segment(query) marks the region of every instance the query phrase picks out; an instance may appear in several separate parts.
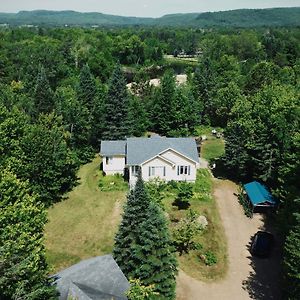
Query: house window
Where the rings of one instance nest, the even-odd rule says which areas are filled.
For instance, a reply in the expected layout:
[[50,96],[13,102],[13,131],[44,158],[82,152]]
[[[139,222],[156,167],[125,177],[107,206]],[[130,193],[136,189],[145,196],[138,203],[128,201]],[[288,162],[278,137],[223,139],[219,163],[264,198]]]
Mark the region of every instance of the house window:
[[155,176],[155,167],[149,167],[149,176]]
[[190,166],[177,166],[177,175],[190,175]]
[[132,175],[137,176],[138,174],[138,172],[140,168],[139,166],[133,166],[131,167]]
[[149,177],[152,176],[165,177],[166,175],[166,167],[164,166],[158,166],[154,167],[149,167]]
[[112,157],[106,157],[106,165],[109,165],[112,160]]

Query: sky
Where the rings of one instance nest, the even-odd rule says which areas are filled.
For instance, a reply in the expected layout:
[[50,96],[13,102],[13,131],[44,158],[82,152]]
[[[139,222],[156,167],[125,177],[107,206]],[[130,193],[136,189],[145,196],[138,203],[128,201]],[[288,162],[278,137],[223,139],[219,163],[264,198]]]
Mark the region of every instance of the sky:
[[166,14],[178,13],[217,11],[244,8],[259,8],[282,7],[300,6],[300,0],[216,0],[0,0],[0,12],[17,12],[21,10],[35,10],[39,9],[56,10],[72,10],[84,12],[99,12],[117,15],[128,16],[151,17],[159,17]]

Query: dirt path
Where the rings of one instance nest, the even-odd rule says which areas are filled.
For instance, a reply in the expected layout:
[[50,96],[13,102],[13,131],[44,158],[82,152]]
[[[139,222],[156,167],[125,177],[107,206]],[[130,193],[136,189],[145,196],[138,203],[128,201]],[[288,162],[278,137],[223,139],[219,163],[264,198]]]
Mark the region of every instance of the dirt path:
[[[256,214],[253,219],[249,219],[244,216],[242,208],[234,195],[236,192],[236,187],[231,181],[216,180],[215,190],[214,192],[227,238],[229,267],[227,275],[225,279],[219,282],[211,283],[206,283],[198,281],[190,277],[180,270],[177,283],[177,300],[195,300],[200,299],[213,300],[228,299],[232,300],[253,299],[263,300],[276,299],[280,299],[279,280],[279,262],[280,256],[279,249],[276,248],[271,258],[267,259],[256,259],[251,256],[248,250],[249,241],[256,231],[264,227],[262,216]],[[270,231],[273,230],[266,228]]]

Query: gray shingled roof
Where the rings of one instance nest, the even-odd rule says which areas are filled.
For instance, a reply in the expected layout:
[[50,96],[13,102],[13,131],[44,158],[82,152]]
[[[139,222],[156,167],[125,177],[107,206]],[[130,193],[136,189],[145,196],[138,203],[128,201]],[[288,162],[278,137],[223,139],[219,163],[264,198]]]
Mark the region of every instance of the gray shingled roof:
[[155,137],[150,138],[127,138],[127,165],[139,165],[148,160],[154,157],[165,150],[171,148],[187,157],[196,162],[199,162],[199,160],[196,143],[194,138],[175,138]]
[[81,300],[85,300],[89,299],[94,300],[107,300],[114,299],[123,300],[127,299],[125,294],[129,287],[130,286],[126,278],[111,255],[106,255],[81,261],[77,264],[70,267],[56,274],[55,277],[58,278],[56,282],[57,289],[60,293],[59,300],[67,300],[69,295],[76,295],[76,299]]
[[127,154],[126,153],[126,140],[118,140],[116,141],[101,141],[101,147],[100,154],[103,156],[123,155]]

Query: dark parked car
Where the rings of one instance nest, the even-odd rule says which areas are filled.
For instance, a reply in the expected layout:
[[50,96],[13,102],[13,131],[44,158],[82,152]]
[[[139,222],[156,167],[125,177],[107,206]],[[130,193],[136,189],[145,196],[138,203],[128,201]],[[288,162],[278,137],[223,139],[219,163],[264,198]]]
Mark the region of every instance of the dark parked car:
[[264,231],[258,231],[254,236],[251,246],[251,247],[250,251],[252,255],[262,257],[266,257],[270,256],[272,248],[274,244],[274,237],[271,233]]

